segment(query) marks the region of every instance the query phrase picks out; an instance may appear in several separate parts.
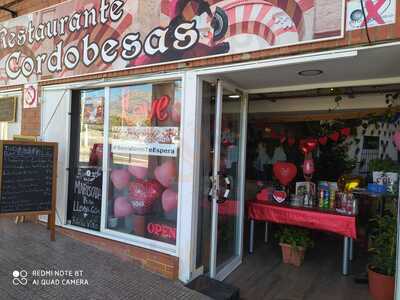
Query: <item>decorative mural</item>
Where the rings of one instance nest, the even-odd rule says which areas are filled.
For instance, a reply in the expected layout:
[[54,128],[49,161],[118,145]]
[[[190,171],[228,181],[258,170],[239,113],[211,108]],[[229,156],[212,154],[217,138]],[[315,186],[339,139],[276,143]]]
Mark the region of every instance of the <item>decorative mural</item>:
[[72,0],[34,13],[9,20],[0,24],[0,85],[18,84],[132,68],[149,65],[196,59],[206,57],[242,53],[327,39],[341,38],[343,34],[344,20],[344,0],[338,0],[153,0],[82,0]]

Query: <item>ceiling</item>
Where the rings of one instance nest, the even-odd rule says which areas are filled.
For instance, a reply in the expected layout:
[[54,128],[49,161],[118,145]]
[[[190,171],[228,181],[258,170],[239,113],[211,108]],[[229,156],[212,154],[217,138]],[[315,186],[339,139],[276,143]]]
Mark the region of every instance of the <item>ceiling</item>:
[[[228,73],[224,73],[223,78],[252,94],[259,94],[284,91],[287,87],[291,87],[291,91],[296,86],[303,90],[309,90],[318,88],[318,85],[327,87],[331,84],[338,82],[368,80],[387,79],[387,78],[400,77],[400,45],[391,45],[382,47],[366,48],[357,51],[355,56],[334,58],[317,61],[307,62],[295,62],[289,65],[285,65],[265,67],[251,70],[237,71]],[[305,70],[321,70],[322,74],[315,76],[300,76],[298,73]]]

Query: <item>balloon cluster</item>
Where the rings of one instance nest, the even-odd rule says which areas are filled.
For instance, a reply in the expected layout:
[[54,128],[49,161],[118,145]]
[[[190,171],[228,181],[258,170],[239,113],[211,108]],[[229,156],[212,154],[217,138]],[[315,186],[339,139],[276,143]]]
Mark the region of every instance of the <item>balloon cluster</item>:
[[[114,201],[114,215],[118,218],[122,218],[132,214],[140,215],[144,215],[152,212],[154,203],[160,199],[164,212],[168,213],[177,209],[178,201],[178,193],[174,190],[173,186],[177,178],[177,170],[175,160],[168,160],[154,169],[153,179],[149,179],[149,172],[148,168],[137,166],[130,166],[127,168],[114,169],[111,174],[111,181],[115,190],[119,191],[125,196],[119,196]],[[132,177],[136,178],[132,182]]]

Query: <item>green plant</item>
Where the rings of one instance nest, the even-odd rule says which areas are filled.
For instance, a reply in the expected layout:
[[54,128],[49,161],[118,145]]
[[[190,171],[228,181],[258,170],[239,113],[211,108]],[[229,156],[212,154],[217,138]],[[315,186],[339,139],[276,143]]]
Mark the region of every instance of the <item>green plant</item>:
[[388,158],[384,159],[379,159],[371,160],[368,165],[368,168],[370,172],[378,171],[387,172],[392,172],[399,173],[400,171],[400,165],[393,160]]
[[310,232],[309,230],[297,227],[291,226],[284,226],[283,229],[278,232],[277,237],[279,239],[280,243],[288,244],[295,248],[300,247],[307,248],[311,248],[315,245],[314,244],[313,240],[311,239]]
[[369,252],[371,253],[370,260],[370,267],[375,271],[382,274],[390,276],[394,276],[396,268],[396,251],[397,229],[397,215],[394,210],[382,216],[378,216],[371,220],[371,225],[372,231],[370,235],[370,245]]

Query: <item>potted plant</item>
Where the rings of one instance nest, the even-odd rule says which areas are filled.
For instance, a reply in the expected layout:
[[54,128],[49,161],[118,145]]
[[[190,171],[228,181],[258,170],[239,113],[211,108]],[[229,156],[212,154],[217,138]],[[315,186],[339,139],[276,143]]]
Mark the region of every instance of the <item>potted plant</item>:
[[371,224],[373,229],[370,235],[370,263],[368,268],[369,288],[370,293],[375,300],[394,300],[394,293],[395,281],[394,277],[396,270],[396,251],[397,229],[397,214],[393,211],[382,216],[378,216],[373,219]]
[[310,232],[307,230],[302,228],[290,226],[285,226],[278,234],[280,244],[284,263],[293,265],[298,267],[301,266],[304,260],[305,252],[307,248],[313,247],[314,243],[310,236]]

